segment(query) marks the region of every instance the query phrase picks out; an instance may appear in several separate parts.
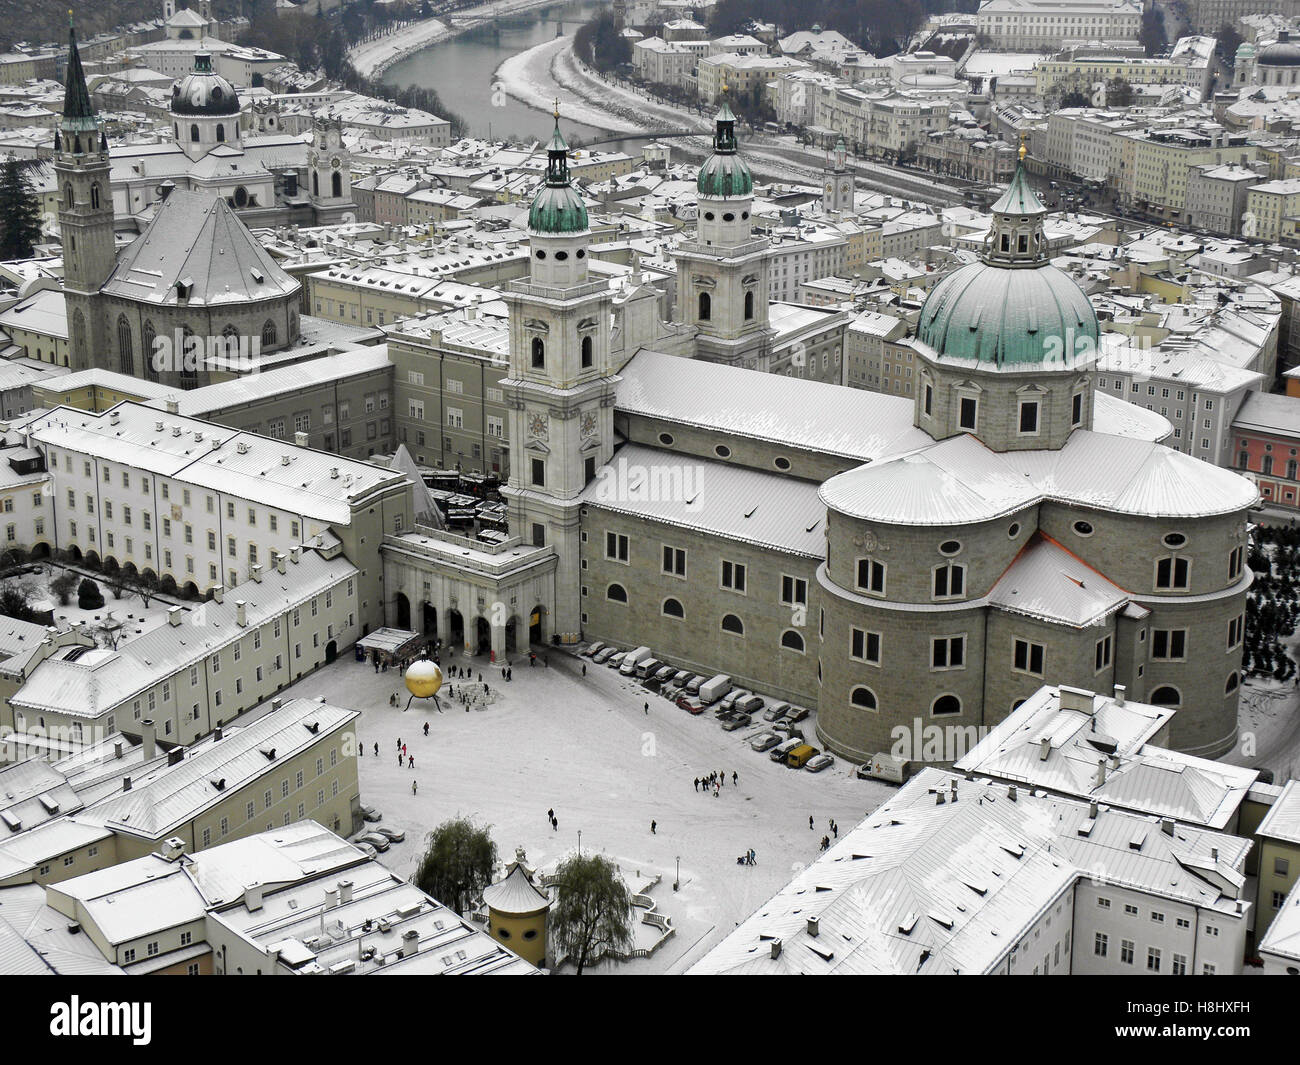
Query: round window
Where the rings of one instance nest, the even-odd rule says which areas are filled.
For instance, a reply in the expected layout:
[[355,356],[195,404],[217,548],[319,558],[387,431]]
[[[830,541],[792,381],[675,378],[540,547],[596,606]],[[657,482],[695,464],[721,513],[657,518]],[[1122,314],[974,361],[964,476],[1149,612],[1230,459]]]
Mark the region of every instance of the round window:
[[1080,520],[1073,523],[1073,530],[1077,535],[1086,537],[1092,535],[1094,531],[1092,524],[1086,521]]
[[507,929],[499,928],[495,930],[498,937],[503,940],[507,940],[511,938],[511,934]]
[[1173,548],[1178,548],[1183,546],[1187,543],[1185,534],[1174,532],[1168,534],[1163,538],[1163,542],[1166,547]]
[[741,215],[742,220],[748,220],[750,216],[748,211],[743,211]]
[[782,456],[779,456],[774,459],[774,466],[778,469],[785,471],[790,469],[791,465],[790,461],[786,458]]
[[558,261],[565,261],[568,257],[568,253],[565,251],[557,251],[555,254],[555,259]]
[[1012,523],[1009,527],[1007,531],[1009,538],[1015,539],[1019,535],[1021,527],[1019,523]]
[[735,217],[734,213],[728,212],[723,214],[723,221],[728,222],[734,221]]
[[536,939],[538,934],[537,929],[529,929],[523,932],[522,939],[530,941]]
[[585,258],[585,250],[580,248],[576,251],[575,256],[580,259]]
[[714,212],[708,211],[710,212],[705,212],[704,217],[706,220],[710,221],[714,220],[715,216]]
[[666,446],[672,446],[674,442],[674,437],[668,433],[661,433],[658,438],[660,443]]
[[724,445],[719,445],[715,447],[715,454],[721,458],[729,458],[731,454],[730,448]]
[[947,556],[951,556],[960,552],[962,548],[961,543],[955,540],[949,540],[939,544],[939,549],[940,553]]
[[544,260],[546,257],[546,253],[544,250],[538,249],[535,254],[535,257],[539,260]]

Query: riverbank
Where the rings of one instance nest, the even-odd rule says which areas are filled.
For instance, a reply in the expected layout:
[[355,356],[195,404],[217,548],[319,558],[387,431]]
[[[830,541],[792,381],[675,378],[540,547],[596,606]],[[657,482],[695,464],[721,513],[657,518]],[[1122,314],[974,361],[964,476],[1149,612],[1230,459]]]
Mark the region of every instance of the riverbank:
[[509,15],[552,5],[556,0],[496,0],[444,14],[440,17],[407,24],[380,38],[357,45],[348,52],[349,60],[358,74],[368,78],[378,78],[390,67],[434,45],[454,37],[480,24],[484,18]]

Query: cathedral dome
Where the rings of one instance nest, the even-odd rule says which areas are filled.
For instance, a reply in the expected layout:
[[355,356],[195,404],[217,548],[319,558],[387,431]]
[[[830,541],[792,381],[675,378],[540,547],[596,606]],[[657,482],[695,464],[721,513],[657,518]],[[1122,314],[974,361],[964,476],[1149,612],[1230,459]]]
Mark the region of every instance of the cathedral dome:
[[930,293],[921,311],[917,337],[943,357],[1013,368],[1035,366],[1067,368],[1095,356],[1100,329],[1089,299],[1070,276],[1047,262],[1043,224],[1046,211],[1030,186],[1023,165],[1023,160],[1008,188],[992,208],[993,222],[981,262],[968,264],[942,280]]
[[240,102],[235,89],[228,81],[212,70],[210,54],[204,52],[196,53],[194,70],[174,84],[172,92],[171,109],[172,114],[182,116],[233,116],[240,112]]
[[1257,53],[1257,65],[1274,67],[1281,66],[1291,67],[1300,65],[1300,44],[1291,40],[1288,31],[1281,31],[1276,42],[1264,47]]
[[715,120],[714,151],[701,167],[697,177],[697,192],[702,196],[714,198],[747,197],[752,195],[753,187],[752,176],[748,166],[738,153],[734,128],[736,120],[725,98]]
[[588,213],[582,198],[570,183],[567,162],[568,146],[559,130],[557,110],[555,128],[547,147],[548,157],[545,181],[535,194],[529,209],[528,228],[533,234],[566,235],[583,232],[589,228]]

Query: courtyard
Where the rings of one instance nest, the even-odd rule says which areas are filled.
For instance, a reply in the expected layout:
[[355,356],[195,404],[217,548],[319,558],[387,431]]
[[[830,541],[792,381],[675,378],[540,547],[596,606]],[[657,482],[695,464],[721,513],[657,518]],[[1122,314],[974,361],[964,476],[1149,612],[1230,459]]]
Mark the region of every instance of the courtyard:
[[[619,972],[681,972],[817,856],[822,835],[831,835],[830,819],[846,830],[893,793],[889,785],[854,779],[851,764],[840,762],[818,774],[784,768],[748,746],[765,724],[726,733],[709,713],[695,718],[617,672],[554,649],[530,668],[526,658],[513,658],[513,680],[507,684],[485,657],[454,657],[443,666],[467,665],[489,685],[496,700],[468,711],[448,696],[458,681],[449,677],[440,696],[444,713],[416,700],[406,712],[407,693],[397,670],[379,672],[347,655],[286,690],[281,697],[318,697],[362,712],[357,731],[366,751],[359,761],[362,803],[382,811],[384,825],[405,830],[407,838],[378,859],[404,878],[413,874],[428,830],[462,814],[490,827],[501,860],[523,846],[530,866],[546,870],[578,847],[608,854],[633,882],[662,876],[650,894],[677,932],[654,956],[614,965]],[[693,780],[714,771],[726,773],[726,784],[717,796],[694,789]],[[396,765],[399,737],[416,761],[413,769]],[[736,858],[753,847],[757,865],[739,867]],[[553,807],[559,828],[553,829],[546,812]],[[680,892],[672,892],[680,857]],[[813,738],[811,718],[800,727]],[[389,704],[394,691],[401,696],[398,708]]]

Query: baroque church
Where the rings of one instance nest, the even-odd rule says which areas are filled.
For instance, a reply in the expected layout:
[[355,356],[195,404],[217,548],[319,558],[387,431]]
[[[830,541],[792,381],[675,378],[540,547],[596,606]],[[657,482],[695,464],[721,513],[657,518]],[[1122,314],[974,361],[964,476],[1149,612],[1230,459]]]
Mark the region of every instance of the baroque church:
[[[1043,208],[1021,167],[995,207],[982,259],[945,277],[928,296],[913,345],[921,376],[914,400],[745,368],[768,342],[765,245],[752,237],[753,188],[726,104],[717,115],[713,154],[698,171],[699,226],[677,249],[679,316],[697,331],[694,351],[665,353],[646,345],[613,355],[609,287],[587,272],[591,232],[585,207],[570,179],[558,121],[528,220],[532,274],[507,286],[510,372],[504,383],[510,417],[509,542],[492,547],[428,529],[386,538],[383,550],[388,617],[424,616],[427,631],[487,640],[499,656],[528,624],[531,639],[645,644],[667,662],[817,709],[819,743],[859,762],[930,725],[971,731],[997,723],[1044,683],[1075,685],[1178,708],[1170,743],[1186,752],[1215,757],[1235,744],[1245,600],[1252,576],[1245,565],[1247,513],[1258,497],[1248,480],[1163,446],[1167,421],[1093,390],[1089,378],[1100,326],[1085,293],[1047,261]],[[829,197],[845,195],[833,172]]]
[[[71,30],[64,109],[56,136],[54,165],[61,194],[59,212],[64,251],[64,293],[69,339],[69,365],[75,370],[100,367],[189,389],[211,382],[211,367],[183,356],[186,348],[215,337],[233,352],[269,354],[293,345],[299,334],[300,283],[285,273],[251,234],[244,222],[278,201],[290,184],[297,195],[296,172],[289,168],[274,178],[261,156],[248,157],[241,145],[238,97],[228,81],[213,73],[204,53],[197,54],[195,71],[175,84],[171,106],[176,140],[167,153],[110,148],[91,102],[74,34]],[[352,205],[340,129],[332,124],[315,131],[313,148],[294,140],[308,162],[309,191],[304,192],[314,221],[333,220]],[[135,196],[135,184],[117,180],[122,167],[138,168],[160,181],[142,217],[131,207],[119,215],[117,201]],[[139,236],[119,254],[114,231],[133,221],[143,226]],[[161,362],[152,356],[162,347],[177,357]],[[185,166],[154,166],[164,159],[185,160]]]

